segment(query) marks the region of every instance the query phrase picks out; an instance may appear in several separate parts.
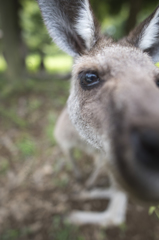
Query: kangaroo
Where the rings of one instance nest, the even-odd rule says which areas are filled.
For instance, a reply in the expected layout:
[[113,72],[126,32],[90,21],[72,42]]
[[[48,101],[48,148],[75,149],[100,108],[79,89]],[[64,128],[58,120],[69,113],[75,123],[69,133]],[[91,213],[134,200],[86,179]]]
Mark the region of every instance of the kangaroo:
[[[131,196],[149,203],[159,201],[159,94],[159,70],[154,64],[159,61],[159,7],[144,21],[138,26],[126,37],[116,42],[111,38],[103,36],[98,23],[94,16],[88,0],[38,0],[43,18],[50,35],[58,46],[74,58],[74,62],[72,74],[70,95],[67,104],[68,113],[72,123],[81,137],[87,141],[93,148],[98,148],[101,152],[109,169],[110,174],[115,180],[114,185],[117,191],[111,191],[107,190],[104,195],[110,196],[111,200],[108,208],[104,213],[74,212],[69,216],[69,220],[78,224],[91,223],[107,226],[120,224],[125,218],[126,195],[119,190],[121,185],[123,190]],[[103,195],[100,191],[95,191],[91,196]],[[82,195],[91,197],[88,193]]]

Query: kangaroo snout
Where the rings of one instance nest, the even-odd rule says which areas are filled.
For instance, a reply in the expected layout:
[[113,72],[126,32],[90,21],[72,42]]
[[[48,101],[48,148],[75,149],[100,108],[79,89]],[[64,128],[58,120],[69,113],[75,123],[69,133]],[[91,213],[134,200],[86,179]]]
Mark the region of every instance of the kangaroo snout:
[[154,170],[155,171],[159,171],[159,130],[157,131],[156,131],[153,129],[133,129],[131,132],[131,136],[132,146],[134,150],[134,153],[137,163],[148,169]]
[[120,136],[115,135],[113,140],[115,152],[115,167],[118,173],[114,172],[122,186],[128,190],[135,198],[150,202],[158,201],[159,195],[159,124],[153,122],[147,125],[141,122],[138,125],[134,124],[130,126],[125,131],[125,127],[121,132]]

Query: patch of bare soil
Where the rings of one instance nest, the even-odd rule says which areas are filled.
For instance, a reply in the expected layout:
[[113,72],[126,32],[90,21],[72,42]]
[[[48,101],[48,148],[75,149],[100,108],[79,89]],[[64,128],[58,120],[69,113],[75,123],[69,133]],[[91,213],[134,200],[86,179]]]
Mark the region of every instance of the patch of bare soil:
[[[72,173],[71,166],[66,162],[64,157],[60,150],[51,138],[55,121],[65,102],[63,98],[65,91],[61,86],[54,82],[52,86],[54,90],[54,95],[48,94],[48,91],[38,93],[33,91],[25,94],[17,94],[12,98],[1,101],[3,109],[0,124],[0,240],[159,240],[159,220],[155,214],[149,216],[147,207],[140,206],[130,202],[128,206],[126,223],[119,227],[108,229],[102,229],[96,226],[89,225],[81,227],[71,226],[64,222],[64,217],[69,211],[77,209],[81,210],[102,211],[106,209],[108,202],[103,200],[85,201],[76,201],[71,198],[73,194],[78,193],[85,188],[85,181],[93,169],[93,164],[91,160],[88,156],[83,155],[78,158],[78,162],[84,174],[83,181],[77,182]],[[107,181],[104,172],[97,181],[97,186],[103,187]],[[19,118],[15,119],[11,110],[9,115],[5,111],[6,105],[8,113],[10,108],[14,109],[16,114]],[[62,101],[56,98],[62,95]],[[13,107],[11,103],[14,103]]]
[[[89,225],[81,227],[76,230],[76,228],[65,225],[63,218],[66,214],[72,210],[79,209],[77,210],[101,211],[105,210],[108,202],[103,200],[83,201],[75,201],[71,199],[72,194],[83,189],[84,185],[81,183],[77,183],[72,174],[71,170],[68,170],[66,165],[61,165],[57,172],[54,172],[57,167],[55,159],[62,156],[58,149],[55,146],[51,161],[46,163],[42,162],[24,178],[20,174],[15,174],[9,171],[7,181],[1,186],[0,195],[0,224],[1,240],[5,239],[40,240],[48,240],[52,239],[59,240],[67,240],[78,239],[79,234],[84,240],[100,240],[104,239],[115,240],[159,240],[159,220],[155,215],[149,216],[148,212],[148,208],[143,207],[130,203],[128,204],[127,219],[125,224],[119,227],[108,229],[100,229],[99,227]],[[11,238],[5,238],[7,232],[13,230],[18,232],[16,239],[11,234]],[[58,219],[58,223],[56,223],[56,219]]]

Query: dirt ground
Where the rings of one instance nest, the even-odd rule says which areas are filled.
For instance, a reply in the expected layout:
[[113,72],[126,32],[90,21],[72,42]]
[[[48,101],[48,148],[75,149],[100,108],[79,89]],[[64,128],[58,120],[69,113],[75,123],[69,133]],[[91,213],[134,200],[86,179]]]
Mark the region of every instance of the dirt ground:
[[[1,92],[0,97],[0,198],[0,240],[159,240],[159,220],[154,212],[150,217],[148,208],[130,201],[128,205],[127,215],[127,219],[125,223],[118,227],[109,229],[105,229],[90,225],[79,227],[69,225],[64,220],[65,215],[74,209],[100,211],[104,210],[107,206],[107,202],[102,200],[90,201],[73,201],[71,197],[74,193],[79,192],[84,188],[86,180],[93,168],[93,164],[90,157],[84,155],[76,150],[75,155],[84,175],[82,182],[77,182],[72,173],[71,166],[66,162],[64,157],[53,137],[53,131],[56,120],[66,101],[68,94],[69,82],[59,80],[45,81],[29,80],[26,82],[11,84],[6,83],[4,79],[0,83]],[[96,183],[101,186],[104,182],[106,177],[103,172]]]

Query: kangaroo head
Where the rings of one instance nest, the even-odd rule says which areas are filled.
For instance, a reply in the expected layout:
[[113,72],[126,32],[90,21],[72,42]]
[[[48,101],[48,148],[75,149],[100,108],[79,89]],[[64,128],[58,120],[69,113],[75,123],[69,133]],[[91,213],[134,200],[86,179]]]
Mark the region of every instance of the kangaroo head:
[[102,36],[97,22],[94,17],[88,0],[38,0],[45,23],[53,40],[64,50],[74,58],[70,96],[68,102],[68,106],[70,117],[81,136],[94,146],[101,149],[105,154],[113,173],[117,180],[127,189],[136,196],[145,200],[159,200],[159,88],[159,69],[154,65],[159,59],[159,8],[125,38],[116,43],[112,39]]

